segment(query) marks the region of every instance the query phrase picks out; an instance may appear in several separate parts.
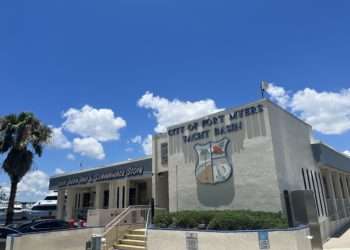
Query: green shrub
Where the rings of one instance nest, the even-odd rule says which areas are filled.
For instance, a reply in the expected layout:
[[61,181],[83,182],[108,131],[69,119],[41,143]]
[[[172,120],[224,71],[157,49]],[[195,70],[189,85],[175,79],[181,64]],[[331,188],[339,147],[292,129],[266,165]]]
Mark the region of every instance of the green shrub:
[[169,213],[165,212],[159,212],[157,211],[154,218],[154,224],[158,226],[158,227],[165,228],[170,226],[172,222],[172,219]]
[[204,227],[208,229],[219,230],[248,230],[263,229],[284,228],[288,227],[286,219],[279,213],[278,213],[247,211],[231,211],[228,210],[224,211],[184,211],[172,213],[156,213],[154,222],[157,227],[173,227],[185,229],[195,229]]

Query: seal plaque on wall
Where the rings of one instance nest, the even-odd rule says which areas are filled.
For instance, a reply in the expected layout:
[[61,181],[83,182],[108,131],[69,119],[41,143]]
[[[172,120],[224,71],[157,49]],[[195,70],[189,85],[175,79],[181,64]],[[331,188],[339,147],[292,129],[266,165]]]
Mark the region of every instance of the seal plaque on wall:
[[194,147],[195,152],[197,153],[197,161],[195,170],[195,174],[197,179],[199,183],[206,184],[214,184],[221,183],[227,181],[231,177],[233,170],[232,166],[229,160],[227,152],[227,148],[230,141],[226,138],[221,139],[221,140],[213,142],[211,141],[205,144],[196,144]]

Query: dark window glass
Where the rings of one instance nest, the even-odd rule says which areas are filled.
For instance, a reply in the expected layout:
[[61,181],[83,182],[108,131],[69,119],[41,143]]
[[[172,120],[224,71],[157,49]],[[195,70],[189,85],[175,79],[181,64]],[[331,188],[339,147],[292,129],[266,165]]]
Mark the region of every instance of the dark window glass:
[[86,208],[90,206],[90,203],[91,197],[90,193],[84,193],[83,196],[83,208]]
[[38,211],[51,210],[56,210],[57,208],[57,206],[55,205],[39,205],[41,206],[36,206],[32,207],[32,210]]
[[117,187],[117,208],[119,208],[119,197],[120,199],[119,195],[120,189],[121,188]]
[[323,201],[321,195],[320,188],[317,176],[317,174],[318,173],[314,172],[314,176],[316,188],[319,201],[320,205],[320,214],[323,215],[324,215]]
[[307,179],[308,183],[308,189],[311,190],[311,184],[310,179],[309,172],[306,168]]
[[46,196],[44,200],[57,200],[57,196],[48,196],[47,198]]
[[341,190],[342,198],[346,199],[345,198],[345,192],[342,178],[340,177],[339,176],[340,187],[341,185]]
[[39,229],[46,229],[50,228],[57,227],[56,223],[52,222],[42,222],[44,223],[39,223],[34,226],[34,228]]
[[322,176],[324,189],[325,191],[326,198],[329,199],[330,197],[330,195],[328,187],[327,181],[325,176]]
[[162,143],[161,146],[161,164],[164,165],[168,164],[168,143]]
[[350,193],[350,189],[348,177],[346,177],[346,182],[349,195]]
[[307,188],[305,176],[304,170],[302,167],[302,175],[304,186],[305,191]]
[[337,200],[339,197],[338,189],[336,187],[335,177],[332,175],[331,174],[333,188],[335,197]]
[[125,208],[125,186],[123,186],[122,193],[122,208]]
[[322,185],[321,176],[321,174],[319,173],[317,174],[316,175],[316,179],[319,186],[320,191],[321,189],[321,194],[323,205],[324,215],[327,215],[327,209],[326,200],[325,200],[326,198],[324,193],[324,189]]
[[109,206],[109,190],[105,190],[104,192],[103,201],[103,207],[106,208]]
[[319,203],[316,190],[315,185],[314,179],[312,171],[310,171],[311,178],[312,182],[313,189],[315,201],[316,202],[317,214],[320,215],[320,212]]

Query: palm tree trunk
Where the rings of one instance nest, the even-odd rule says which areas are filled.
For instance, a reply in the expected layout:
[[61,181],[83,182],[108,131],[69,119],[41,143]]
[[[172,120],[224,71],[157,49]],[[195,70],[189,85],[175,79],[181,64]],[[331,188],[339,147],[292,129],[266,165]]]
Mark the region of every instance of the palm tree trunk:
[[11,188],[9,200],[7,212],[6,221],[5,225],[7,225],[11,224],[13,220],[14,210],[14,205],[16,196],[17,188],[18,181],[11,181]]

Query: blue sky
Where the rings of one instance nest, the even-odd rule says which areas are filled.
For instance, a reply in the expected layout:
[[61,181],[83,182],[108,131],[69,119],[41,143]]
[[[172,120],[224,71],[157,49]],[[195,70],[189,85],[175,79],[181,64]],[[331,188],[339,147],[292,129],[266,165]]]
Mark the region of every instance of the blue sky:
[[[107,140],[93,139],[103,147],[104,159],[96,159],[83,154],[82,150],[74,152],[73,142],[75,138],[92,138],[90,131],[81,132],[68,127],[61,130],[68,141],[66,149],[50,147],[46,150],[43,157],[35,160],[34,167],[45,173],[32,178],[43,178],[42,186],[29,179],[21,188],[31,192],[19,194],[22,199],[40,196],[48,176],[54,174],[57,168],[65,171],[78,170],[81,163],[84,168],[138,157],[144,154],[142,144],[157,126],[172,123],[166,117],[167,110],[179,106],[185,110],[200,100],[204,100],[196,115],[202,114],[203,110],[235,106],[260,98],[259,82],[264,79],[274,83],[270,97],[277,101],[287,97],[286,107],[306,120],[314,122],[318,129],[316,136],[341,151],[350,150],[348,142],[350,138],[349,89],[350,34],[348,30],[350,1],[342,1],[162,1],[158,0],[144,1],[126,0],[114,1],[0,1],[0,115],[23,111],[32,111],[47,124],[59,129],[68,117],[63,115],[71,108],[81,115],[83,106],[88,104],[92,112],[100,112],[102,108],[113,112],[112,120],[120,118],[127,124],[121,128],[116,128]],[[319,110],[311,110],[305,100],[311,101],[328,115],[323,118]],[[183,102],[189,101],[188,106],[175,105],[172,101],[176,98]],[[0,184],[8,181],[6,174],[0,173]],[[328,130],[323,127],[333,121],[335,127]],[[75,159],[67,159],[67,154],[73,154]],[[185,118],[192,115],[185,113],[181,119]],[[143,105],[137,103],[143,97]],[[153,116],[153,112],[158,112],[158,117]],[[154,94],[145,95],[147,91]]]

